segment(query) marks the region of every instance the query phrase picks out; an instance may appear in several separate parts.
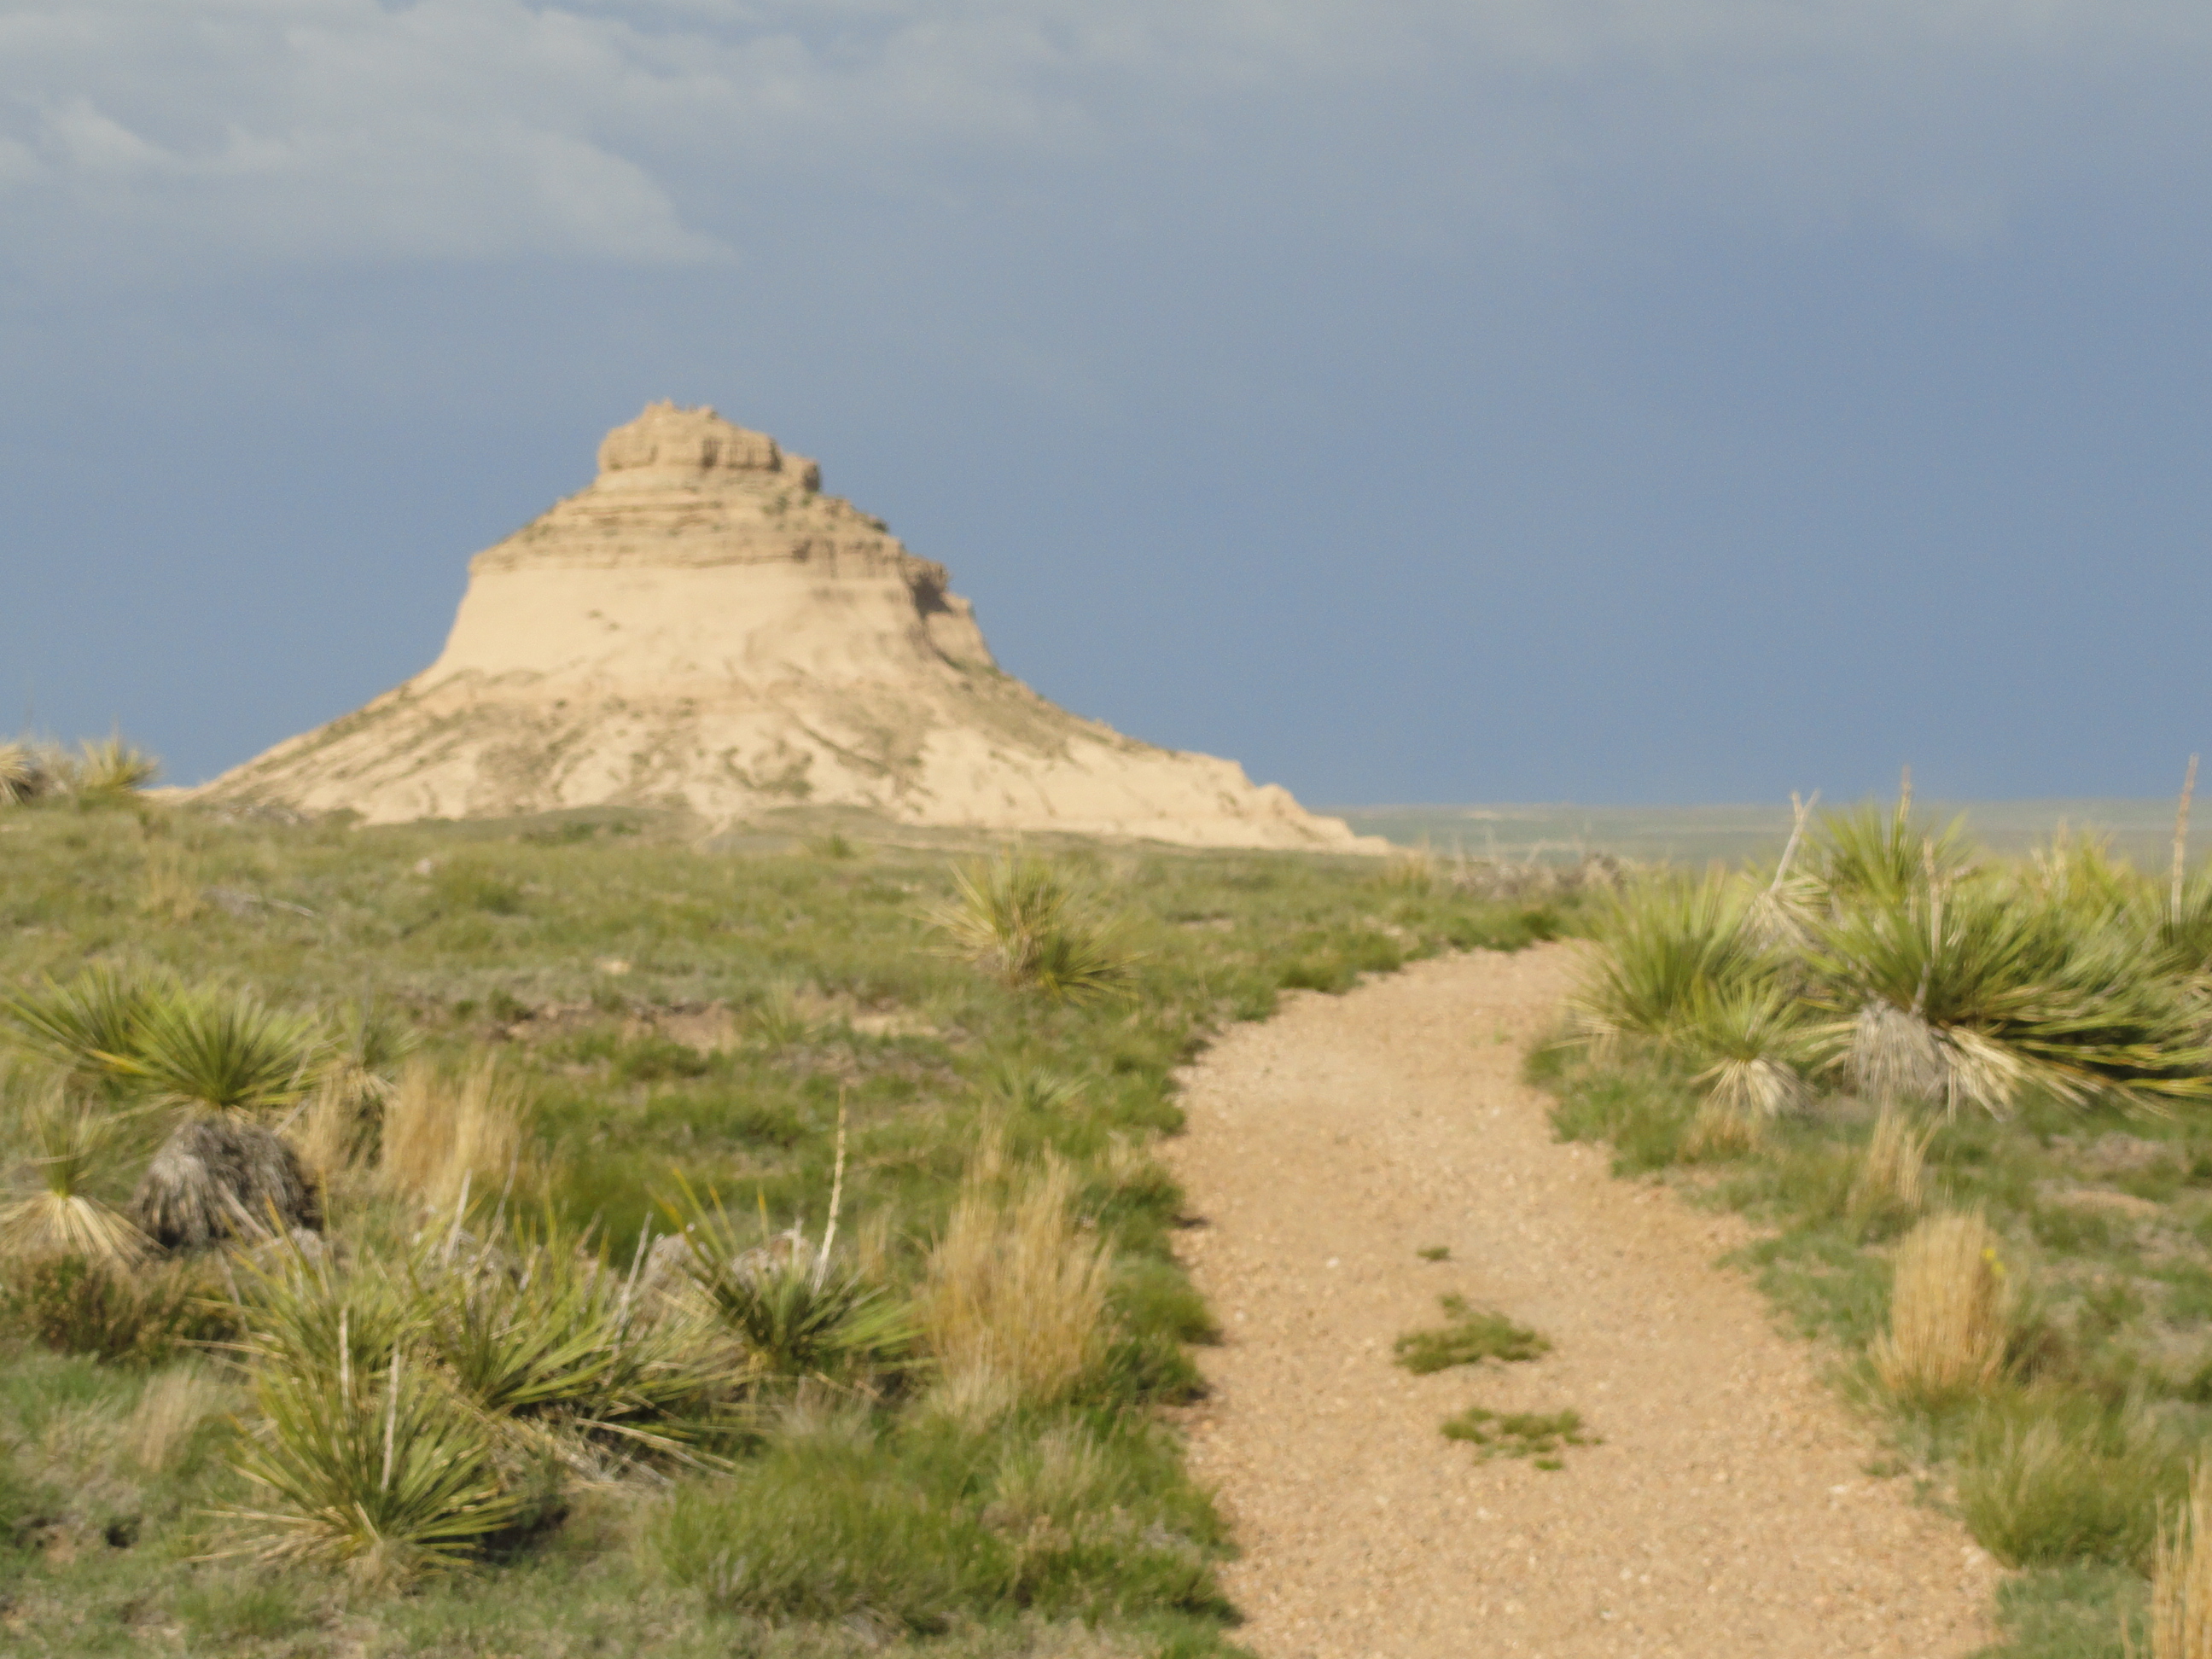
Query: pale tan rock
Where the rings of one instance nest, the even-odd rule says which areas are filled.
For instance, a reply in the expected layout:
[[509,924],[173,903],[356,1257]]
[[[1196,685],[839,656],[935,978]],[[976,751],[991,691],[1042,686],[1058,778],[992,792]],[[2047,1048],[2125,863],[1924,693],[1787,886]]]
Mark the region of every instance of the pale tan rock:
[[204,787],[203,798],[355,811],[370,822],[515,814],[599,805],[677,805],[721,823],[793,805],[861,807],[908,824],[1138,836],[1193,845],[1380,851],[1383,843],[1306,811],[1280,787],[1255,787],[1234,762],[1152,747],[1057,708],[997,668],[967,601],[951,592],[945,568],[910,555],[878,520],[819,490],[819,467],[705,410],[659,403],[605,438],[596,482],[477,557],[446,650],[428,670],[350,714],[283,743]]

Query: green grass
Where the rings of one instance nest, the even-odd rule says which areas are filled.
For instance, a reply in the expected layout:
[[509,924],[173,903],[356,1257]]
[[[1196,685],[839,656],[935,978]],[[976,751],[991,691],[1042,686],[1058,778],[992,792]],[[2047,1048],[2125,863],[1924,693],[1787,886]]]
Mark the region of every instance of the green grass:
[[1538,1468],[1553,1472],[1564,1467],[1563,1449],[1595,1444],[1595,1440],[1583,1432],[1584,1425],[1578,1412],[1570,1408],[1550,1413],[1502,1413],[1480,1407],[1470,1407],[1445,1421],[1442,1431],[1447,1438],[1472,1444],[1482,1460],[1500,1457],[1528,1459]]
[[1551,1342],[1532,1328],[1519,1325],[1500,1311],[1472,1308],[1459,1294],[1446,1294],[1439,1299],[1448,1323],[1401,1335],[1392,1345],[1395,1363],[1419,1376],[1490,1359],[1509,1364],[1532,1360],[1550,1351]]
[[[929,921],[980,844],[914,846],[842,825],[841,846],[757,836],[696,846],[655,816],[369,829],[62,799],[0,809],[10,878],[0,892],[0,984],[31,989],[99,962],[254,995],[260,1008],[318,1017],[338,1037],[372,1006],[430,1063],[451,1066],[492,1044],[528,1098],[528,1209],[623,1265],[684,1182],[734,1220],[823,1236],[842,1107],[849,1142],[837,1250],[897,1297],[911,1291],[987,1125],[1015,1164],[1068,1159],[1083,1218],[1112,1249],[1109,1352],[1076,1399],[974,1425],[937,1414],[920,1371],[844,1372],[758,1394],[763,1416],[697,1443],[729,1467],[566,1488],[451,1577],[397,1596],[317,1565],[201,1559],[242,1542],[218,1516],[266,1500],[234,1468],[240,1421],[258,1420],[247,1380],[218,1366],[215,1407],[169,1437],[158,1469],[137,1461],[142,1401],[180,1370],[158,1346],[109,1361],[55,1352],[39,1340],[36,1282],[0,1342],[0,1581],[12,1650],[31,1654],[552,1656],[592,1651],[667,1654],[1188,1655],[1226,1651],[1231,1627],[1212,1577],[1226,1540],[1155,1408],[1199,1387],[1184,1345],[1212,1339],[1215,1325],[1171,1257],[1182,1197],[1147,1149],[1181,1122],[1171,1074],[1215,1030],[1269,1013],[1285,987],[1334,989],[1446,947],[1516,946],[1577,926],[1573,902],[1491,903],[1445,884],[1387,884],[1369,860],[1066,844],[1047,849],[1066,881],[1111,915],[1128,973],[1114,997],[1055,1000],[952,959]],[[522,1294],[513,1304],[456,1303],[445,1340],[505,1389],[471,1331],[559,1322]],[[332,1194],[331,1224],[404,1264],[410,1223],[349,1188]],[[534,1390],[597,1376],[548,1335],[525,1381]],[[382,1447],[328,1447],[324,1468],[283,1476],[338,1485]],[[599,1312],[552,1285],[552,1310],[581,1328]],[[562,1406],[561,1433],[588,1434],[599,1407]]]

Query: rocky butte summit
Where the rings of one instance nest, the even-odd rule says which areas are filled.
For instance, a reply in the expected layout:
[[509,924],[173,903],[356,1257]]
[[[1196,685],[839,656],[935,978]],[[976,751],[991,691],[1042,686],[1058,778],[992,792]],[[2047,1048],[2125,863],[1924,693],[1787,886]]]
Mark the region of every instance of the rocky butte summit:
[[596,481],[471,561],[469,584],[443,653],[428,670],[353,713],[282,744],[204,787],[202,798],[355,811],[369,822],[511,815],[602,805],[680,805],[725,824],[790,806],[856,806],[910,824],[1138,836],[1194,845],[1372,851],[1340,820],[1309,814],[1280,787],[1255,787],[1231,760],[1155,748],[1060,708],[996,667],[968,602],[951,592],[945,568],[909,554],[878,520],[820,490],[818,466],[705,410],[657,403],[604,440]]

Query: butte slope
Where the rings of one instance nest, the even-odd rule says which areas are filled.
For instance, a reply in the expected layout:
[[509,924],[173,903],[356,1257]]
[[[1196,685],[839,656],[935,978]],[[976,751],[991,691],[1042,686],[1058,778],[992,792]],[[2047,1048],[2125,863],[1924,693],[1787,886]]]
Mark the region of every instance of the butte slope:
[[795,805],[860,807],[912,824],[1139,836],[1194,845],[1377,851],[1338,820],[1310,815],[1281,787],[1254,786],[1234,762],[1149,746],[1060,708],[996,667],[968,603],[949,592],[945,568],[908,554],[880,521],[819,490],[819,467],[715,415],[658,403],[605,438],[597,481],[471,561],[470,582],[443,653],[423,672],[352,714],[280,744],[204,787],[201,798],[354,811],[369,822],[509,815],[599,805],[678,805],[724,824]]

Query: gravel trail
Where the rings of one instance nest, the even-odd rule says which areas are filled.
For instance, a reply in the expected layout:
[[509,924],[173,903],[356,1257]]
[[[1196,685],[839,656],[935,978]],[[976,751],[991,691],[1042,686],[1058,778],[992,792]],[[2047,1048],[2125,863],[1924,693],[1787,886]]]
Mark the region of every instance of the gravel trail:
[[[1339,998],[1298,994],[1270,1022],[1233,1029],[1185,1074],[1188,1129],[1163,1148],[1200,1223],[1182,1234],[1185,1259],[1228,1333],[1220,1347],[1199,1351],[1212,1393],[1187,1417],[1195,1473],[1218,1488],[1244,1553],[1225,1577],[1248,1621],[1237,1638],[1264,1659],[1636,1658],[1965,1656],[1984,1644],[1995,1569],[1959,1526],[1912,1504],[1909,1480],[1869,1477],[1875,1441],[1817,1378],[1814,1351],[1780,1332],[1756,1289],[1713,1260],[1744,1236],[1740,1222],[1699,1212],[1658,1188],[1611,1178],[1603,1149],[1555,1142],[1541,1095],[1518,1080],[1523,1047],[1547,1029],[1571,971],[1571,946],[1476,954],[1418,964]],[[1534,1326],[1555,1345],[1540,1360],[1413,1376],[1390,1363],[1394,1337],[1437,1320],[1438,1295],[1455,1291]],[[1568,1449],[1553,1473],[1443,1438],[1441,1419],[1473,1404],[1506,1413],[1577,1409],[1601,1443]]]

